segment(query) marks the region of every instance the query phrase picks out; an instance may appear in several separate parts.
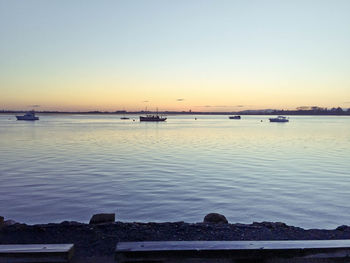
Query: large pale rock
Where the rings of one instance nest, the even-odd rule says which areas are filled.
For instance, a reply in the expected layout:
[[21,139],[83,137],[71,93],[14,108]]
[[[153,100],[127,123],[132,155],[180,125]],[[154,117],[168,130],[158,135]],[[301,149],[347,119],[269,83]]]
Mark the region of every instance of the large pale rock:
[[225,224],[228,224],[228,221],[225,216],[217,213],[211,213],[207,215],[206,215],[203,222],[206,223]]
[[108,223],[115,222],[115,214],[113,213],[99,213],[101,214],[97,214],[93,215],[91,219],[90,220],[89,224],[95,224]]

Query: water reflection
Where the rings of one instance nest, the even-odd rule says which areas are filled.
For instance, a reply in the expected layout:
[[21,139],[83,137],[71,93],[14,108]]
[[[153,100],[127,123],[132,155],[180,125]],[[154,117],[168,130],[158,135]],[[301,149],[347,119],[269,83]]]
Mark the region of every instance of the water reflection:
[[224,116],[194,116],[170,116],[166,123],[141,123],[137,121],[125,120],[116,115],[52,115],[40,116],[40,121],[33,123],[24,123],[8,120],[9,116],[0,114],[0,173],[1,179],[0,194],[3,198],[0,209],[5,216],[30,223],[69,220],[87,221],[91,214],[100,211],[116,212],[118,220],[139,221],[178,221],[199,222],[209,212],[222,212],[231,222],[278,221],[305,227],[333,227],[349,222],[350,216],[342,212],[348,208],[350,179],[348,158],[350,151],[350,119],[346,117],[291,117],[289,123],[268,123],[268,116],[242,116],[242,120],[233,121]]

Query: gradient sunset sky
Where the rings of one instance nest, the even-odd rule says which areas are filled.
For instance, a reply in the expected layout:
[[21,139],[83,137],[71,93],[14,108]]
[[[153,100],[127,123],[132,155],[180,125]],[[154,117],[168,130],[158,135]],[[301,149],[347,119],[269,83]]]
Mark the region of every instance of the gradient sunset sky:
[[37,110],[144,110],[147,106],[150,111],[157,107],[162,110],[223,111],[270,108],[293,109],[299,106],[350,107],[350,0],[245,0],[237,1],[211,0],[157,0],[94,1],[50,0],[0,0],[0,109],[29,109],[34,105],[41,105]]

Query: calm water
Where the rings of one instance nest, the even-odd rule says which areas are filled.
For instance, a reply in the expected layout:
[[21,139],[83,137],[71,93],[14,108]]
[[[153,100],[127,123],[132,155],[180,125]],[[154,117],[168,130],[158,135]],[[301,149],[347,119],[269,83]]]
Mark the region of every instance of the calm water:
[[229,120],[227,116],[195,116],[168,116],[167,123],[142,123],[130,120],[119,120],[120,116],[46,115],[41,115],[38,122],[16,121],[13,115],[0,115],[0,211],[3,216],[27,223],[59,222],[66,220],[88,221],[91,215],[98,212],[115,212],[118,221],[173,221],[200,222],[208,212],[224,213],[230,222],[250,223],[254,221],[281,221],[294,225],[309,228],[333,228],[342,224],[350,224],[350,117],[291,117],[289,123],[268,123],[268,116],[243,116],[243,120]]

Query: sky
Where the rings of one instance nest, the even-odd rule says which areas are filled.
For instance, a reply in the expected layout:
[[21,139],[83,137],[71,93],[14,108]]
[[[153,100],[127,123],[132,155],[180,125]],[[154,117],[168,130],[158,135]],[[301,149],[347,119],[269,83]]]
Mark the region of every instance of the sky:
[[75,111],[98,110],[152,110],[233,111],[251,109],[294,109],[299,106],[350,107],[350,1],[346,0],[201,0],[128,0],[122,1],[90,0],[0,0],[0,109],[29,109],[36,105],[38,110],[64,110]]

